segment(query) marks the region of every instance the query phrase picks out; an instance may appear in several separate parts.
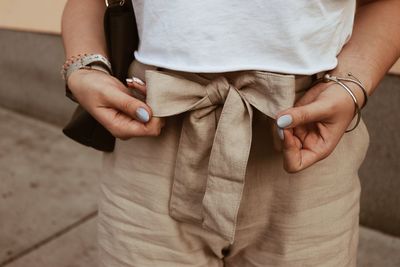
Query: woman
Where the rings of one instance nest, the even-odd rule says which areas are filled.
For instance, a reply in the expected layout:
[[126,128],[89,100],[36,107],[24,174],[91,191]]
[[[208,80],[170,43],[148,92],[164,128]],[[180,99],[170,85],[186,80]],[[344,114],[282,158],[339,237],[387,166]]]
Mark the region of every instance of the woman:
[[[100,69],[79,69],[70,73],[67,82],[76,99],[117,138],[115,152],[105,155],[99,210],[99,236],[100,264],[107,266],[356,266],[360,185],[357,172],[368,148],[368,133],[362,121],[355,129],[346,133],[357,122],[351,122],[384,75],[400,54],[400,35],[396,26],[400,24],[400,2],[395,0],[377,1],[358,1],[357,10],[355,0],[275,1],[173,1],[133,0],[141,43],[130,70],[129,87],[140,91],[147,96],[146,102],[132,96],[130,89]],[[67,58],[84,53],[106,55],[102,23],[104,4],[99,0],[82,1],[69,0],[63,15],[63,37]],[[331,75],[322,82],[314,79],[327,73]],[[341,83],[335,77],[348,79]]]

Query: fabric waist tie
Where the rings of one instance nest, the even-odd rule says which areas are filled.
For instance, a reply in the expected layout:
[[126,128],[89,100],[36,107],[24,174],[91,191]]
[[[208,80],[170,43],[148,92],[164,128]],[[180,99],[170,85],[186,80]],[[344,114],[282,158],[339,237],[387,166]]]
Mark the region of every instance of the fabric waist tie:
[[[252,140],[252,129],[253,107],[273,119],[278,111],[294,105],[298,80],[295,75],[287,75],[256,71],[247,71],[229,75],[219,75],[209,79],[204,75],[166,70],[145,70],[145,76],[147,87],[147,97],[146,101],[153,111],[153,117],[166,117],[184,113],[183,122],[176,163],[171,196],[169,205],[170,215],[177,220],[189,222],[199,222],[204,228],[214,231],[233,244],[239,207],[245,182],[246,168]],[[304,76],[303,84],[311,84],[311,76]]]

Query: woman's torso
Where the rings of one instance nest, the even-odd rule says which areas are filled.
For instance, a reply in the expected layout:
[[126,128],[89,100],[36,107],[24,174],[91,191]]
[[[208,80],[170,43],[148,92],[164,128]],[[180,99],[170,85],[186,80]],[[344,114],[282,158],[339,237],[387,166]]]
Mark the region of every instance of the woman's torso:
[[351,35],[355,9],[355,0],[254,0],[250,1],[236,0],[181,0],[167,1],[145,0],[132,0],[139,30],[140,44],[139,49],[135,53],[136,58],[140,61],[147,64],[184,71],[199,72],[220,72],[253,69],[284,73],[303,74],[311,74],[334,68],[337,63],[336,57]]

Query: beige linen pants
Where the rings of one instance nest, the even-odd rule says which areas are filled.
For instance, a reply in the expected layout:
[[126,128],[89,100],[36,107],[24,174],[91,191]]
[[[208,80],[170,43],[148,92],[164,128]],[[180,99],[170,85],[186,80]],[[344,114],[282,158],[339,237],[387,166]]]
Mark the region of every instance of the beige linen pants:
[[243,71],[207,74],[178,72],[145,65],[136,61],[131,65],[130,74],[147,81],[147,102],[152,108],[155,116],[166,118],[166,124],[159,137],[138,137],[125,141],[117,140],[114,153],[104,153],[98,223],[99,258],[101,266],[158,266],[162,267],[201,266],[223,266],[232,267],[261,266],[356,266],[358,236],[360,184],[357,172],[367,151],[369,139],[367,130],[363,122],[352,132],[345,134],[332,154],[324,160],[301,172],[289,174],[283,170],[281,153],[274,148],[278,142],[273,129],[274,122],[273,118],[278,111],[291,106],[311,85],[311,76],[284,75],[259,71]]

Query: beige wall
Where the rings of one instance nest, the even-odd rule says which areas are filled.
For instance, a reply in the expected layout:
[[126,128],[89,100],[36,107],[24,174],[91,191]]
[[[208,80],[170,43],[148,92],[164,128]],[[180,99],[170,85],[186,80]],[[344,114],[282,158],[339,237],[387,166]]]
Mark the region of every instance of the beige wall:
[[[59,34],[60,32],[62,10],[67,0],[0,0],[0,28],[22,30],[40,32]],[[400,61],[398,61],[392,69],[392,73],[400,74]]]
[[67,0],[0,0],[0,28],[43,32],[56,34],[60,33],[61,18],[62,10]]

